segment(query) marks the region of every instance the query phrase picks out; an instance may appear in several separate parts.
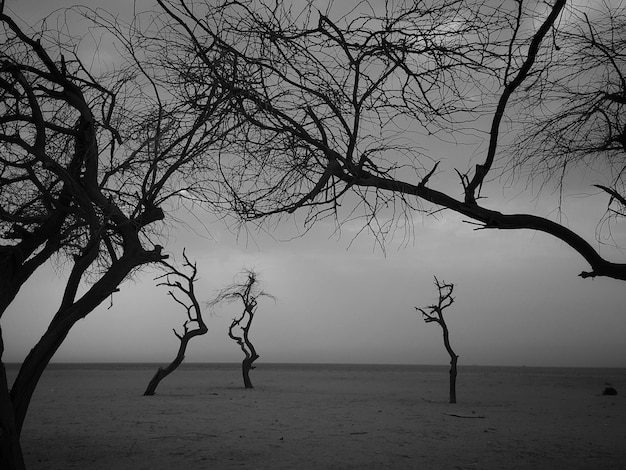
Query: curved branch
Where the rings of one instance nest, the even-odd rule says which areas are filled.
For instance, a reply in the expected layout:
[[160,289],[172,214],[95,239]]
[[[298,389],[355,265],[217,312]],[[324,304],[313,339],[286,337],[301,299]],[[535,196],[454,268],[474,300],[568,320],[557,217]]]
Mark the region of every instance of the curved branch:
[[370,186],[389,191],[415,196],[468,217],[483,224],[480,228],[505,230],[528,229],[538,231],[551,235],[567,244],[582,256],[591,267],[591,271],[583,271],[578,275],[584,278],[603,276],[626,281],[626,264],[607,261],[582,237],[571,230],[551,220],[542,217],[529,214],[506,214],[479,206],[473,202],[466,202],[460,201],[442,192],[420,185],[415,185],[401,181],[384,178],[371,174],[368,177],[351,182],[359,186]]
[[475,173],[472,179],[467,185],[465,189],[465,201],[468,203],[476,203],[476,189],[483,184],[484,179],[492,167],[498,145],[499,130],[501,122],[508,104],[509,99],[514,92],[522,83],[528,75],[534,63],[542,41],[558,17],[567,0],[557,0],[550,13],[533,38],[528,50],[527,56],[516,77],[506,85],[500,98],[495,112],[493,118],[490,133],[490,140],[486,158],[483,164],[476,165]]

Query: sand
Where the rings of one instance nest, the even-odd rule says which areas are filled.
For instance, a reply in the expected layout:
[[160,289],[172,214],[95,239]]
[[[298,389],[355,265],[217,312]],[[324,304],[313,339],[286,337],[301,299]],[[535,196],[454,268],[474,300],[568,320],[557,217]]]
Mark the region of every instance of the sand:
[[[59,469],[365,469],[626,469],[626,369],[460,368],[458,383],[458,404],[447,404],[447,368],[418,366],[296,366],[260,364],[252,373],[253,390],[244,390],[237,365],[186,365],[164,380],[154,397],[141,396],[156,366],[55,366],[46,372],[35,395],[23,431],[23,447],[28,470]],[[602,396],[606,380],[619,391],[617,396]]]

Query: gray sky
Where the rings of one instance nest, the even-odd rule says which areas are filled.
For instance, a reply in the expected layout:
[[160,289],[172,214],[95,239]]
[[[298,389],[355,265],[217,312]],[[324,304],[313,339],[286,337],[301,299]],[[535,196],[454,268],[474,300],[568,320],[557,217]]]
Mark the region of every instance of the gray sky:
[[[387,246],[386,257],[367,234],[350,243],[360,226],[347,224],[338,238],[332,223],[321,222],[307,235],[289,242],[279,242],[264,234],[254,234],[254,241],[241,236],[239,241],[218,223],[209,223],[211,237],[203,235],[203,229],[174,231],[166,250],[179,260],[183,246],[198,263],[200,278],[196,288],[201,301],[210,299],[217,290],[227,285],[242,268],[255,268],[261,275],[265,288],[278,300],[262,299],[250,334],[263,362],[332,362],[445,364],[449,362],[438,325],[424,323],[413,307],[430,305],[437,298],[432,275],[456,284],[454,305],[445,312],[453,344],[462,364],[550,366],[626,366],[625,313],[626,283],[607,279],[583,280],[576,275],[588,266],[568,246],[546,235],[527,231],[475,231],[458,216],[447,211],[439,219],[415,217],[415,238],[404,244],[401,235]],[[153,280],[155,271],[146,271],[122,286],[122,291],[114,296],[112,306],[106,303],[76,325],[54,361],[165,362],[173,358],[178,342],[171,329],[181,327],[185,314]],[[33,276],[2,320],[6,349],[4,361],[20,362],[43,332],[59,302],[63,286],[59,271],[49,267]],[[238,362],[242,357],[237,345],[226,336],[228,326],[239,305],[231,305],[205,314],[210,333],[191,342],[187,362]],[[583,198],[573,194],[565,200],[567,218],[562,222],[593,242],[597,224],[608,199],[599,195]],[[536,200],[530,195],[515,196],[519,188],[512,188],[503,196],[497,181],[488,186],[485,205],[505,211],[553,215],[554,203],[548,196]],[[19,9],[24,19],[44,12],[38,1],[20,0]],[[626,261],[623,252],[603,245],[602,253],[613,261]],[[296,230],[289,222],[274,236],[287,240]],[[622,223],[612,233],[626,247],[626,232]],[[453,163],[444,161],[441,168],[453,173]],[[46,10],[66,3],[46,2]],[[8,0],[8,6],[17,10],[17,2]]]

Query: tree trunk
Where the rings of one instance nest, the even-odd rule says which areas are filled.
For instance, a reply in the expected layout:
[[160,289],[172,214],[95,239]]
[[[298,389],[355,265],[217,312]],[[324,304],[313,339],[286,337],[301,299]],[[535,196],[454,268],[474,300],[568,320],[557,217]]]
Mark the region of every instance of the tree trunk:
[[155,374],[149,383],[143,395],[146,396],[152,396],[154,395],[159,384],[163,379],[179,367],[182,362],[183,362],[188,340],[182,340],[176,357],[167,367],[163,368],[159,367]]
[[260,356],[254,356],[245,358],[242,362],[242,369],[244,385],[246,389],[252,389],[253,387],[249,374],[251,369],[253,369],[253,362]]
[[242,361],[242,367],[243,379],[245,388],[250,389],[254,388],[253,387],[249,374],[250,370],[252,367],[250,360],[247,358]]
[[458,356],[453,355],[451,359],[450,377],[449,392],[450,403],[456,403],[456,388],[457,366]]
[[61,345],[75,322],[73,322],[69,325],[51,325],[25,359],[13,384],[11,391],[11,397],[14,413],[16,430],[20,435],[27,412],[32,396],[41,377],[53,356]]
[[441,324],[443,331],[444,345],[451,359],[451,366],[449,374],[450,374],[450,380],[449,389],[450,387],[449,399],[450,403],[456,403],[456,386],[457,368],[458,356],[454,352],[450,344],[449,336],[449,332],[447,326],[443,320],[439,323]]
[[[0,362],[0,468],[7,470],[25,470],[25,466],[22,452],[12,404],[10,396],[4,363]],[[3,349],[0,336],[0,358]]]

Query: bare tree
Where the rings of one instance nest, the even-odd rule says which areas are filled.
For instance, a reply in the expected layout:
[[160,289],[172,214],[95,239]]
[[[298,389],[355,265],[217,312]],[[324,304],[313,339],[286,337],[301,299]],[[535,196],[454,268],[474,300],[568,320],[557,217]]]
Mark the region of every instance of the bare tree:
[[[382,242],[399,217],[405,217],[409,228],[414,210],[435,211],[449,209],[470,219],[481,229],[541,231],[561,240],[582,256],[591,268],[580,273],[583,278],[603,276],[626,280],[626,263],[608,261],[582,236],[551,218],[530,213],[505,213],[489,207],[486,198],[513,156],[509,144],[513,132],[524,133],[525,129],[516,116],[544,81],[556,83],[561,77],[545,65],[561,61],[559,35],[578,10],[566,7],[566,0],[499,3],[470,1],[360,2],[358,8],[340,11],[336,1],[323,11],[310,1],[301,10],[285,0],[269,5],[249,0],[209,4],[184,0],[157,0],[180,35],[186,36],[205,72],[201,80],[216,80],[232,90],[232,105],[243,122],[236,137],[237,153],[224,152],[220,166],[229,187],[231,208],[248,219],[308,209],[307,224],[327,215],[340,222],[360,217]],[[466,150],[467,163],[453,162],[462,190],[460,199],[449,188],[435,189],[444,165],[440,154],[451,148]],[[595,57],[608,67],[615,55],[610,51]],[[226,59],[215,66],[216,50]],[[606,103],[622,100],[604,97]]]
[[209,302],[209,306],[213,307],[219,304],[241,301],[244,307],[241,314],[233,319],[229,327],[228,334],[240,347],[245,356],[242,362],[242,373],[245,388],[254,388],[250,379],[250,370],[254,368],[253,364],[259,357],[254,346],[249,338],[249,332],[258,304],[258,297],[273,297],[259,287],[259,283],[258,274],[252,270],[248,270],[241,273],[247,279],[243,282],[236,282],[218,292],[214,299]]
[[[19,438],[31,398],[43,371],[74,325],[119,289],[120,284],[143,265],[164,261],[156,224],[165,219],[164,207],[170,209],[192,192],[190,187],[202,188],[205,199],[210,189],[208,160],[196,158],[208,151],[223,130],[219,115],[224,101],[219,87],[207,91],[201,103],[186,104],[171,103],[177,88],[175,83],[165,87],[139,65],[139,56],[129,52],[127,63],[97,75],[79,60],[79,46],[57,31],[29,29],[28,33],[4,12],[0,2],[0,126],[0,313],[4,313],[33,273],[45,263],[52,262],[65,267],[66,283],[60,304],[47,329],[22,363],[13,385],[8,383],[4,366],[0,362],[0,467],[9,470],[25,468]],[[5,345],[0,337],[0,358]]]
[[[167,268],[167,272],[156,279],[166,279],[156,285],[170,287],[168,294],[174,301],[185,309],[187,318],[183,324],[183,330],[181,335],[174,328],[174,333],[180,342],[176,356],[172,362],[164,368],[159,367],[144,392],[144,396],[150,396],[154,395],[159,384],[163,379],[177,369],[183,363],[188,344],[194,337],[206,334],[208,329],[202,317],[201,309],[195,293],[194,286],[197,279],[197,267],[195,262],[191,263],[183,250],[184,266],[189,273],[181,271],[165,261],[161,263]],[[177,293],[182,294],[184,298],[178,298]],[[190,329],[190,325],[195,325],[194,329]]]
[[[120,136],[112,129],[112,104],[116,93],[96,82],[75,59],[66,58],[62,49],[60,59],[54,61],[39,38],[31,38],[8,16],[0,14],[3,42],[0,86],[2,87],[0,143],[2,150],[1,209],[2,237],[0,276],[0,314],[5,311],[29,277],[55,254],[63,251],[70,256],[71,264],[62,301],[47,330],[25,359],[9,394],[4,368],[2,382],[7,388],[0,393],[2,454],[3,468],[23,468],[19,437],[30,399],[41,374],[73,325],[114,292],[122,281],[138,266],[162,259],[160,246],[145,248],[138,235],[143,228],[163,218],[163,212],[155,206],[141,205],[135,213],[126,213],[101,186],[99,157],[103,141],[115,145]],[[106,265],[105,271],[84,294],[78,296],[78,288],[87,273],[99,264]]]
[[435,276],[435,284],[438,290],[438,299],[437,303],[429,306],[424,309],[417,307],[414,308],[421,313],[425,322],[428,323],[435,322],[442,328],[444,345],[450,357],[449,386],[449,399],[450,403],[457,403],[456,392],[457,364],[459,355],[456,355],[450,344],[449,331],[443,313],[445,309],[451,306],[454,301],[452,295],[454,288],[454,284],[441,282]]

